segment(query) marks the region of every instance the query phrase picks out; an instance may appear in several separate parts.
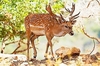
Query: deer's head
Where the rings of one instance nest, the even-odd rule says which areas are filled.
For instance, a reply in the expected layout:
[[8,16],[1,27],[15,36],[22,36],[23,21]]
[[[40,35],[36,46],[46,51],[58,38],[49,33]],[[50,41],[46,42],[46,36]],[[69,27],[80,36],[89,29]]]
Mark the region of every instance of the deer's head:
[[74,35],[74,33],[72,29],[74,24],[76,23],[76,18],[78,18],[80,13],[80,12],[74,15],[73,14],[74,10],[75,12],[75,4],[72,4],[72,6],[71,10],[65,8],[65,10],[69,12],[70,14],[69,20],[67,21],[65,20],[61,14],[60,13],[61,21],[60,22],[65,29],[69,31],[67,32],[71,35]]

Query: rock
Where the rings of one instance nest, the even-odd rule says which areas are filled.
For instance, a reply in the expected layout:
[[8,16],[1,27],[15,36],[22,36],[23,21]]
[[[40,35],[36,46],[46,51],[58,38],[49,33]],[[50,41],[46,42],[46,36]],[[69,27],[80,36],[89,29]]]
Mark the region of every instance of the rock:
[[67,56],[71,55],[71,51],[70,48],[66,47],[62,47],[58,49],[55,51],[55,53],[58,57],[65,58],[63,57]]
[[19,66],[29,66],[28,62],[24,62]]
[[60,66],[68,66],[66,64],[62,63],[60,64],[58,65]]
[[96,62],[98,59],[95,54],[91,55],[90,57],[92,61],[92,62]]
[[24,66],[29,66],[25,64],[25,61],[27,61],[27,57],[24,55],[11,54],[0,54],[0,66],[21,66],[19,65]]
[[69,59],[71,57],[75,58],[80,55],[80,49],[79,49],[75,47],[70,48],[66,47],[62,47],[58,49],[55,51],[55,53],[58,57],[65,58]]
[[27,60],[27,57],[24,55],[12,54],[0,54],[0,58],[8,58],[12,60],[25,61]]
[[80,49],[75,47],[72,47],[71,50],[71,55],[74,59],[75,58],[80,55]]
[[93,55],[87,54],[83,54],[79,55],[82,57],[83,62],[87,63],[85,64],[90,64],[96,62],[97,62],[98,58],[97,58],[96,54],[91,54]]
[[82,54],[80,55],[82,58],[83,63],[84,62],[89,58],[89,54]]
[[97,51],[96,56],[100,61],[100,52],[98,52]]

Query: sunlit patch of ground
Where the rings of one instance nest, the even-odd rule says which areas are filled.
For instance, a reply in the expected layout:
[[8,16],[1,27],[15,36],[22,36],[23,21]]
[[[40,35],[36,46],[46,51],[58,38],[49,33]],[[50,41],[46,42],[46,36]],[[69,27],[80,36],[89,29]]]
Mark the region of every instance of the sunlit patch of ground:
[[73,58],[75,57],[69,59],[67,58],[62,58],[64,59],[59,58],[51,59],[50,57],[52,55],[48,55],[49,57],[47,59],[42,60],[38,60],[34,59],[28,62],[26,56],[25,55],[21,55],[9,54],[0,54],[0,66],[100,66],[100,52],[98,52],[96,53],[91,55],[87,54],[80,54],[77,58]]

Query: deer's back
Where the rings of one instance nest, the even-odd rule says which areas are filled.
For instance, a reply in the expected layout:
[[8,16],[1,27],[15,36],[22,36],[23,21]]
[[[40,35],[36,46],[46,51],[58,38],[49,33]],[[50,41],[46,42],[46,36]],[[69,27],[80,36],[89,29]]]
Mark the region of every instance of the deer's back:
[[49,15],[51,14],[29,14],[25,19],[25,23],[28,23],[34,25],[38,25],[38,27],[40,23],[40,25],[43,24],[47,25],[50,24],[57,24],[57,20],[56,20],[55,16]]

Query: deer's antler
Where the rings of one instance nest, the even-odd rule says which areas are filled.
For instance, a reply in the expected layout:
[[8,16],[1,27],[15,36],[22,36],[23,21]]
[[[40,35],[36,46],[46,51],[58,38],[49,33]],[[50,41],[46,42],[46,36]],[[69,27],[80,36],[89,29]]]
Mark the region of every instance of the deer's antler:
[[65,10],[69,12],[71,17],[72,15],[75,10],[75,5],[76,4],[72,3],[72,7],[71,10],[66,8],[65,6]]
[[76,21],[75,19],[79,17],[80,11],[78,14],[74,15],[73,14],[75,10],[75,5],[76,4],[72,3],[72,7],[71,10],[65,8],[65,10],[69,12],[70,14],[69,21],[72,22],[73,25]]

